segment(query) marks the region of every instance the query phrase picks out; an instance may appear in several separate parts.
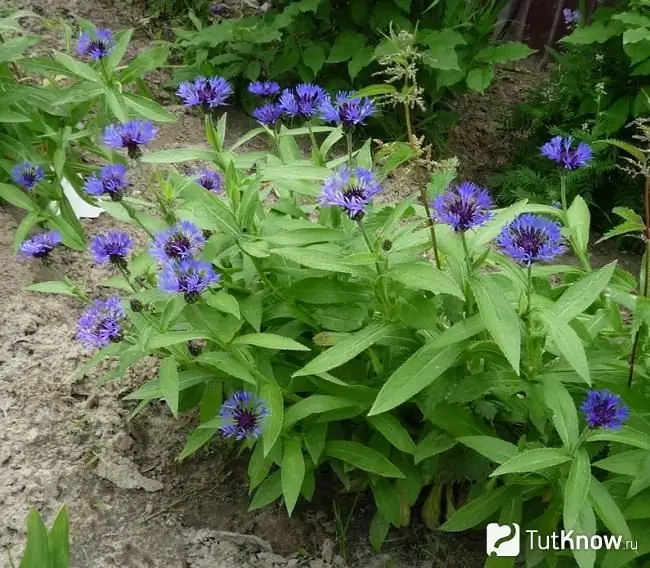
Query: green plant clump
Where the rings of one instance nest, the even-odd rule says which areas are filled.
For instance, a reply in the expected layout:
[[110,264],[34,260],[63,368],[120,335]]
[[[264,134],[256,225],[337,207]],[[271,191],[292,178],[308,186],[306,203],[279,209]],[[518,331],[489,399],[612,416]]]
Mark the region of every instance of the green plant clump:
[[[126,396],[137,415],[155,401],[164,401],[174,417],[191,412],[196,422],[179,459],[192,455],[220,434],[247,456],[252,511],[281,499],[291,515],[300,499],[311,500],[317,491],[333,491],[318,484],[322,472],[334,473],[342,489],[371,497],[375,508],[369,536],[373,546],[380,549],[392,527],[407,527],[416,512],[430,529],[457,532],[494,523],[520,525],[525,531],[538,531],[543,544],[521,547],[527,566],[642,567],[648,562],[650,522],[650,438],[648,380],[650,177],[646,147],[650,132],[645,122],[638,123],[641,146],[607,140],[628,154],[627,168],[645,179],[646,218],[621,207],[614,212],[623,220],[605,236],[629,235],[641,238],[647,251],[639,280],[613,263],[592,267],[589,241],[590,213],[583,196],[570,193],[567,172],[589,169],[593,152],[588,144],[558,138],[543,146],[545,159],[559,172],[558,206],[521,201],[496,209],[488,192],[470,181],[455,181],[457,161],[435,162],[415,131],[409,110],[414,99],[404,43],[398,82],[374,88],[403,108],[406,142],[383,144],[375,154],[369,140],[357,146],[351,134],[361,120],[372,120],[373,102],[360,96],[334,101],[315,84],[293,92],[281,115],[263,113],[261,125],[227,146],[227,115],[216,116],[234,90],[223,77],[200,79],[183,87],[184,100],[204,113],[206,148],[147,149],[156,134],[153,124],[133,119],[142,112],[165,116],[154,101],[109,87],[135,63],[118,64],[127,42],[121,38],[113,45],[100,44],[88,62],[60,53],[54,61],[77,76],[77,91],[92,91],[117,118],[102,131],[102,168],[89,173],[80,184],[86,199],[149,235],[147,247],[138,251],[123,230],[94,236],[88,248],[93,261],[111,270],[103,286],[115,290],[109,298],[93,300],[70,279],[29,285],[31,291],[68,294],[80,300],[78,340],[94,352],[82,374],[110,355],[120,360],[103,380],[118,380],[141,358],[155,356],[160,360],[158,375]],[[129,198],[127,165],[196,162],[211,164],[191,177],[171,171],[148,186],[142,204]],[[51,178],[24,167],[0,194],[32,216],[41,216],[37,198]],[[54,267],[63,232],[49,216],[48,232],[19,238],[21,254]],[[563,530],[590,541],[593,548],[545,549],[542,536]],[[405,166],[414,178],[401,199],[392,201],[385,188],[388,174]],[[242,151],[245,142],[264,137],[272,150]],[[486,566],[515,566],[515,555],[487,558]],[[603,550],[603,536],[620,539],[620,550]],[[334,127],[313,124],[318,113],[333,117]],[[313,144],[310,158],[299,151],[302,137]],[[561,255],[568,250],[580,264],[562,264]],[[142,212],[147,203],[159,214]]]

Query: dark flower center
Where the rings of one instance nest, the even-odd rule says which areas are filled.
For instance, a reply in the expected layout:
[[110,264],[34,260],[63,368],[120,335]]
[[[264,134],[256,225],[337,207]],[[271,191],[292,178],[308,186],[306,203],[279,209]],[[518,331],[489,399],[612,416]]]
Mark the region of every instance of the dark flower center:
[[539,253],[546,240],[545,236],[538,231],[532,228],[524,228],[518,232],[516,241],[519,247],[532,257],[536,257]]
[[344,196],[350,199],[358,198],[359,199],[365,199],[365,189],[359,186],[352,185],[346,188],[343,192]]
[[234,418],[238,428],[248,432],[251,432],[257,427],[258,419],[257,415],[251,410],[238,408],[234,413]]
[[605,400],[597,402],[592,411],[592,421],[595,427],[611,425],[616,419],[616,413],[617,411],[616,406]]
[[121,267],[126,267],[127,264],[125,259],[123,255],[118,253],[113,252],[115,253],[108,253],[109,259],[111,263]]
[[123,337],[121,329],[113,317],[104,317],[96,322],[94,329],[94,334],[98,336],[106,335],[111,342],[119,342]]
[[29,169],[24,171],[23,176],[26,183],[26,185],[32,185],[36,183],[37,177],[36,171],[32,168]]
[[106,55],[108,48],[107,44],[103,41],[99,39],[93,39],[89,45],[88,52],[99,56]]
[[181,258],[187,255],[191,248],[191,243],[189,238],[183,234],[178,234],[173,236],[165,243],[164,250],[166,255],[171,258]]
[[448,209],[451,214],[456,216],[458,220],[457,225],[458,230],[464,231],[470,228],[474,223],[474,218],[477,213],[477,205],[476,200],[472,198],[468,199],[460,196],[455,196],[453,200],[449,203]]

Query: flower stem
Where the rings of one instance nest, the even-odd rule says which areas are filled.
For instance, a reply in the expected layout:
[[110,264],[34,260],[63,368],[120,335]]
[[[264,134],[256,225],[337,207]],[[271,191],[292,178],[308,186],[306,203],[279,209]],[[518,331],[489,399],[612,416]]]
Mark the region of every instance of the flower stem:
[[311,141],[312,147],[312,153],[317,165],[324,165],[317,141],[313,132],[312,126],[310,122],[307,125]]
[[588,426],[586,426],[581,433],[578,440],[577,441],[573,450],[574,453],[578,451],[582,445],[586,440],[587,437],[591,430]]
[[353,158],[353,146],[352,133],[350,130],[346,135],[347,144],[348,156],[348,166],[352,168]]
[[137,217],[136,212],[132,206],[128,204],[122,199],[119,202],[123,207],[126,211],[131,219],[139,226],[153,239],[155,238],[154,234],[143,224],[141,220]]
[[[647,175],[645,180],[644,195],[645,230],[644,228],[645,246],[644,263],[642,267],[644,278],[642,296],[647,298],[650,275],[650,175]],[[635,334],[629,364],[628,387],[632,386],[634,375],[636,356],[640,335],[641,328],[640,325]]]
[[532,314],[532,291],[533,287],[532,268],[532,263],[529,263],[527,269],[527,292],[526,290],[527,297],[525,317],[526,317],[526,333],[527,349],[528,371],[528,378],[531,379],[533,374],[534,367],[533,356],[533,337]]
[[426,188],[422,187],[420,191],[420,199],[425,210],[428,226],[429,224],[433,252],[436,266],[440,271],[441,267],[440,257],[437,245],[437,240],[435,228],[435,223],[433,219],[431,211],[427,198],[426,192]]
[[[388,299],[388,293],[385,280],[383,277],[383,272],[381,264],[378,260],[375,264],[378,277],[378,296],[385,309],[386,314],[390,314],[390,303]],[[365,226],[362,219],[358,219],[357,222],[361,233],[369,252],[374,255],[376,252],[374,247],[365,228]]]
[[568,211],[567,202],[566,189],[566,176],[563,172],[560,177],[561,193],[561,200],[562,208],[565,224],[568,224],[568,219],[567,215]]
[[468,271],[467,279],[465,285],[466,313],[466,317],[472,316],[473,306],[473,298],[470,283],[470,278],[473,272],[472,258],[468,247],[465,233],[464,231],[460,233]]

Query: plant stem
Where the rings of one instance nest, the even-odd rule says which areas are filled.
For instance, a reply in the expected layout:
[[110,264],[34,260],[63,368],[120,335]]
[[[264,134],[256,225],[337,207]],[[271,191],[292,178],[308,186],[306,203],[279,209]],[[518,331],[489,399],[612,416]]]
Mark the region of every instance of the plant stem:
[[527,296],[526,311],[525,315],[526,319],[527,350],[528,368],[528,378],[532,379],[533,370],[534,366],[532,357],[533,353],[533,340],[532,317],[532,291],[533,287],[532,270],[532,263],[529,263],[527,270],[527,290],[526,292]]
[[432,246],[436,266],[440,271],[441,265],[440,257],[437,245],[437,240],[435,228],[435,223],[433,219],[431,211],[427,198],[426,192],[426,188],[422,187],[420,191],[420,199],[423,205],[426,214],[427,220],[430,230]]
[[568,225],[568,219],[567,215],[568,209],[567,205],[566,188],[566,176],[563,172],[560,177],[561,193],[561,201],[565,224]]
[[311,141],[312,147],[312,152],[315,159],[318,165],[324,165],[322,159],[318,145],[317,141],[313,132],[312,126],[310,122],[308,122],[307,125]]
[[[410,106],[410,101],[408,96],[403,99],[404,101],[405,119],[407,131],[407,141],[410,145],[413,139],[413,132],[411,119]],[[410,88],[407,75],[405,77],[403,93],[409,92]]]
[[353,156],[353,146],[352,133],[350,130],[346,135],[347,144],[348,156],[348,166],[352,168]]
[[137,216],[135,211],[131,205],[127,204],[122,198],[119,202],[123,207],[126,211],[131,219],[139,226],[153,239],[155,238],[154,234],[145,226]]
[[466,305],[465,309],[467,318],[472,315],[473,307],[473,298],[470,283],[470,278],[473,272],[472,260],[467,243],[465,232],[460,233],[468,271],[467,279],[465,285],[465,293]]
[[[650,175],[646,175],[644,191],[645,241],[645,253],[644,257],[646,263],[642,266],[644,277],[642,294],[643,298],[648,296],[648,288],[650,276]],[[632,386],[634,375],[636,356],[640,335],[640,325],[635,334],[630,360],[629,374],[628,379],[628,387]]]
[[[390,311],[390,304],[388,300],[388,295],[383,276],[383,270],[380,262],[376,261],[375,266],[377,272],[379,288],[378,295],[380,300],[384,307],[386,314],[388,315]],[[374,247],[367,233],[362,219],[357,219],[357,224],[367,247],[369,252],[374,255],[376,254]]]
[[573,450],[574,454],[577,450],[579,450],[582,445],[585,441],[590,431],[590,429],[587,425],[583,430],[580,435]]

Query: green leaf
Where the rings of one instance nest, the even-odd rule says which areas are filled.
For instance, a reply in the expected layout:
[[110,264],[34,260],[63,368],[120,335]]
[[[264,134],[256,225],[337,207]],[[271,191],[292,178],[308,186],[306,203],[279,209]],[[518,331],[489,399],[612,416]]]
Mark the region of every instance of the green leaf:
[[[554,426],[566,448],[572,451],[578,441],[579,435],[579,421],[577,411],[573,400],[570,394],[564,385],[558,380],[552,377],[545,377],[543,385],[543,391],[545,404],[553,413],[552,419]],[[580,508],[576,509],[576,515]]]
[[612,278],[618,261],[613,261],[596,271],[592,272],[574,284],[556,301],[551,310],[556,316],[566,322],[570,321],[581,314],[597,301],[602,293],[608,285]]
[[251,345],[268,349],[303,351],[309,351],[309,348],[287,337],[269,333],[254,333],[240,336],[236,338],[232,343],[234,345]]
[[64,505],[60,510],[50,530],[48,537],[50,563],[49,568],[70,568],[69,533],[69,523],[67,509]]
[[311,249],[308,247],[303,248],[293,247],[286,247],[279,249],[272,249],[270,252],[294,262],[310,268],[332,272],[348,273],[351,274],[355,273],[355,268],[344,263],[342,259],[319,249]]
[[59,294],[63,294],[72,296],[76,296],[73,286],[61,281],[50,281],[48,282],[42,282],[31,284],[25,287],[25,290],[29,291],[38,292]]
[[196,428],[189,436],[181,452],[177,458],[179,462],[194,454],[202,447],[209,442],[217,431],[216,426],[211,428]]
[[367,304],[370,300],[370,294],[366,287],[355,283],[336,280],[317,278],[309,278],[300,281],[294,284],[289,291],[292,297],[304,303],[320,305],[341,304]]
[[348,63],[348,73],[352,82],[356,78],[360,71],[369,65],[373,61],[374,47],[372,46],[366,46],[356,52]]
[[594,510],[605,526],[613,535],[618,535],[622,536],[624,540],[629,541],[633,540],[631,533],[623,514],[618,505],[604,485],[596,478],[592,476],[589,492],[589,498]]
[[302,60],[306,66],[310,68],[315,75],[320,71],[325,61],[326,55],[324,50],[318,43],[311,43],[302,51]]
[[568,530],[575,528],[575,525],[578,520],[579,514],[587,500],[591,479],[591,467],[589,455],[585,449],[581,449],[576,453],[570,468],[564,491],[564,527]]
[[423,61],[425,65],[433,69],[444,71],[460,71],[457,51],[453,47],[446,45],[438,45],[426,51],[423,55]]
[[265,458],[269,454],[277,440],[283,427],[284,413],[284,404],[282,392],[278,384],[274,382],[267,382],[262,387],[260,393],[260,398],[266,402],[269,414],[265,421],[263,433],[264,454]]
[[381,549],[390,529],[390,522],[382,516],[381,511],[376,511],[371,522],[369,538],[372,547],[375,552],[379,552]]
[[316,375],[340,366],[349,361],[380,340],[396,332],[397,328],[393,324],[380,322],[373,322],[365,328],[353,334],[322,353],[310,361],[310,362],[292,375],[295,377],[299,376]]
[[280,497],[283,491],[281,477],[281,471],[277,470],[260,485],[248,509],[248,512],[259,509],[268,505]]
[[27,48],[38,43],[39,39],[36,37],[24,36],[22,37],[15,37],[7,40],[3,38],[3,42],[0,45],[0,64],[14,61],[20,57]]
[[620,29],[618,26],[608,25],[602,22],[595,22],[588,26],[578,26],[573,32],[567,36],[563,37],[560,41],[575,45],[586,45],[594,43],[604,43],[613,37],[620,34]]
[[639,162],[644,165],[646,161],[646,155],[638,148],[627,142],[615,139],[606,139],[597,141],[597,143],[602,143],[614,146],[624,150]]
[[499,466],[490,476],[491,477],[513,473],[518,473],[535,472],[561,464],[572,460],[571,456],[563,449],[549,448],[539,448],[525,451]]
[[349,30],[341,32],[337,37],[327,60],[328,63],[338,63],[350,60],[353,56],[366,45],[366,37],[362,34]]
[[409,433],[403,426],[398,418],[390,414],[381,414],[383,415],[367,417],[367,422],[375,429],[396,448],[408,454],[413,454],[416,449],[416,445]]
[[[597,527],[596,518],[592,507],[588,501],[583,504],[574,527],[574,531],[576,535],[581,535],[592,536],[597,534]],[[575,558],[579,568],[594,568],[597,551],[594,549],[587,549],[577,548],[572,550],[572,553]]]
[[493,53],[489,60],[492,63],[496,63],[498,64],[511,62],[526,58],[536,52],[525,44],[518,42],[504,42],[494,47]]
[[120,82],[124,84],[143,77],[147,73],[165,64],[169,55],[170,47],[166,45],[162,46],[149,47],[146,51],[141,53],[134,59],[127,66],[120,74]]
[[32,119],[24,115],[9,109],[0,109],[0,123],[9,123],[7,124],[20,123],[31,122]]
[[264,238],[264,240],[277,245],[296,246],[300,246],[317,243],[322,243],[348,240],[349,236],[344,232],[326,228],[316,227],[312,228],[306,228],[277,233]]
[[123,97],[128,107],[130,107],[136,114],[152,121],[166,123],[173,123],[177,121],[177,118],[165,108],[149,98],[136,95],[129,93],[124,93]]
[[89,81],[97,83],[101,81],[100,75],[91,67],[83,62],[79,61],[64,53],[56,52],[54,58],[58,62],[68,69],[73,75]]
[[230,314],[234,316],[238,319],[241,319],[239,305],[236,298],[221,290],[207,296],[206,300],[209,305],[224,313]]
[[455,296],[462,300],[464,299],[463,292],[453,279],[449,276],[429,263],[418,263],[412,264],[398,265],[388,272],[388,276],[410,288],[418,290],[426,290],[438,294],[447,294]]
[[576,372],[587,384],[591,384],[591,380],[589,368],[583,342],[571,326],[547,309],[543,309],[536,312],[546,327],[547,332],[550,339],[561,354]]
[[382,454],[357,442],[337,440],[328,442],[323,453],[327,456],[340,460],[357,468],[383,477],[394,478],[404,478],[404,474]]
[[567,211],[567,223],[573,237],[574,244],[583,253],[587,251],[589,242],[590,214],[588,207],[584,199],[578,194]]
[[587,441],[604,441],[624,444],[650,451],[650,436],[642,432],[633,429],[627,426],[623,426],[620,430],[599,430],[591,431],[587,437]]
[[309,416],[343,408],[358,407],[359,403],[351,400],[335,396],[314,394],[288,407],[285,414],[284,427],[287,429],[299,421]]
[[[381,513],[389,522],[397,527],[401,527],[407,525],[409,512],[408,509],[404,510],[402,497],[392,482],[384,478],[379,478],[371,480],[371,487],[375,503],[378,509]],[[404,514],[406,512],[406,519]]]
[[318,423],[311,426],[305,433],[304,439],[305,445],[313,461],[314,465],[318,465],[321,455],[324,450],[327,439],[328,423]]
[[478,453],[482,455],[495,463],[502,464],[516,456],[518,452],[517,447],[513,444],[504,440],[490,436],[463,436],[456,439],[461,443],[471,448]]
[[25,552],[19,568],[44,568],[50,566],[50,559],[48,537],[46,528],[37,510],[34,509],[30,511],[27,520],[27,542],[25,548]]
[[202,353],[194,360],[198,363],[204,363],[216,368],[225,373],[257,387],[257,380],[251,372],[232,356],[225,353],[212,351],[207,353]]
[[490,489],[455,512],[439,529],[448,532],[457,532],[464,531],[481,523],[501,508],[509,496],[506,486],[495,489]]
[[394,85],[383,83],[385,84],[376,84],[367,86],[355,92],[357,97],[371,97],[379,95],[395,94],[397,91]]
[[611,455],[604,459],[598,461],[593,464],[594,466],[604,470],[622,475],[636,476],[644,460],[647,455],[647,451],[643,450],[628,450]]
[[494,70],[492,66],[487,66],[483,67],[479,67],[471,70],[466,77],[466,82],[468,87],[476,92],[483,93],[489,86],[494,76]]
[[373,406],[369,412],[369,416],[380,414],[398,406],[431,384],[453,365],[462,351],[458,345],[450,345],[441,349],[434,340],[421,348],[414,354],[391,375],[379,392]]
[[297,502],[305,476],[305,465],[302,452],[300,440],[293,438],[288,438],[284,444],[281,471],[282,488],[286,507],[290,517]]
[[486,327],[510,363],[517,374],[519,375],[521,339],[521,331],[519,318],[514,308],[508,301],[495,281],[487,275],[475,275],[469,281],[476,300],[480,315]]
[[35,207],[29,195],[22,190],[14,186],[0,182],[0,197],[15,206],[26,210],[31,211],[35,209]]
[[213,162],[215,158],[214,151],[198,148],[179,148],[177,149],[163,150],[150,153],[146,153],[140,158],[142,162],[146,163],[159,164],[177,163],[191,161],[204,161]]
[[199,339],[209,339],[209,335],[203,331],[195,330],[197,331],[174,331],[155,335],[149,339],[146,345],[147,349],[151,350],[169,347],[173,345]]
[[126,52],[133,33],[133,29],[127,29],[117,33],[115,37],[115,45],[114,45],[105,61],[107,68],[112,72],[120,63]]
[[457,440],[452,437],[446,432],[439,430],[435,430],[428,433],[417,445],[414,455],[414,462],[416,465],[421,462],[430,457],[443,453],[457,445]]
[[160,377],[160,389],[174,417],[178,417],[179,401],[179,378],[176,360],[172,356],[163,360],[160,366],[159,379]]

